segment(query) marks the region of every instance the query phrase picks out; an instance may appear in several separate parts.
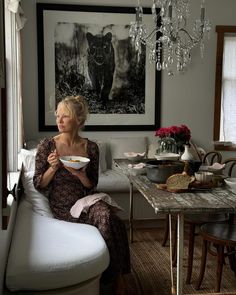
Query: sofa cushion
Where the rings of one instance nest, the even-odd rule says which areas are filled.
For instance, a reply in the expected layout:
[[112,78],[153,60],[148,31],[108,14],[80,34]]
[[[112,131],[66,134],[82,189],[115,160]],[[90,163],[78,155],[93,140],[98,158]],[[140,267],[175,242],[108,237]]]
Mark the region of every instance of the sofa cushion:
[[99,150],[99,174],[100,174],[106,171],[107,169],[106,152],[106,142],[101,141],[97,140],[93,140],[97,143]]
[[37,150],[38,149],[34,148],[29,150],[25,149],[21,149],[19,154],[18,157],[19,161],[18,162],[19,170],[21,167],[21,163],[23,166],[23,171],[34,171],[35,169],[35,158]]
[[[125,158],[124,153],[127,152],[135,152],[140,153],[147,152],[147,137],[124,137],[120,138],[111,138],[109,142],[110,144],[111,160],[115,159],[116,158]],[[119,169],[114,164],[112,160],[112,169],[116,170]]]
[[24,190],[24,194],[23,196],[27,202],[28,202],[32,205],[32,209],[37,213],[43,216],[51,217],[54,215],[52,215],[50,207],[48,198],[36,190],[33,183],[33,179],[34,171],[29,171],[27,172],[23,172],[21,177]]
[[108,170],[101,174],[100,173],[98,185],[97,187],[98,191],[109,193],[118,192],[129,192],[129,181],[127,177],[121,172],[115,170],[109,169]]
[[22,201],[19,206],[10,250],[6,272],[6,285],[10,291],[25,290],[47,290],[71,286],[98,276],[106,269],[109,263],[109,254],[104,240],[96,227],[90,225],[73,223],[63,221],[39,215],[34,212],[26,201]]

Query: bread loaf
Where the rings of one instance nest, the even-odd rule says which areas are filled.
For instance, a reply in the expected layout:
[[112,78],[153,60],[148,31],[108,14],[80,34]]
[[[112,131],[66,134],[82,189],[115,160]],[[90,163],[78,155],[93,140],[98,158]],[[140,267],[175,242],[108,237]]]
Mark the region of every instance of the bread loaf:
[[187,189],[189,188],[189,184],[195,180],[196,179],[192,176],[190,176],[185,173],[178,173],[173,175],[172,175],[168,178],[166,182],[167,188],[169,190],[178,190]]

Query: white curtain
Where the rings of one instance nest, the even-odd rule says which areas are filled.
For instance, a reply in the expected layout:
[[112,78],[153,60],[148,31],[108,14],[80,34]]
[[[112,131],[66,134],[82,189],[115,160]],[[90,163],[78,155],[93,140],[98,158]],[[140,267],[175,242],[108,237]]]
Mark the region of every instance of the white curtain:
[[227,141],[236,142],[236,35],[231,35],[229,36],[225,36],[224,41],[223,69],[222,76],[222,85],[221,106],[221,116],[220,141]]
[[5,0],[5,12],[6,34],[6,58],[7,80],[7,93],[8,109],[7,113],[8,117],[8,134],[7,132],[8,140],[8,171],[17,171],[18,165],[18,151],[22,148],[24,139],[23,120],[22,97],[22,62],[21,39],[21,35],[20,31],[24,26],[26,20],[19,0]]

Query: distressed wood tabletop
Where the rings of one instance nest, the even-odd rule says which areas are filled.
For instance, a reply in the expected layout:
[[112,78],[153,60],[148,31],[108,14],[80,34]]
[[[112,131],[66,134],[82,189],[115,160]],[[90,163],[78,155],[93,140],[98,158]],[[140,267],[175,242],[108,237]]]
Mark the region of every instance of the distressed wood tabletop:
[[145,175],[132,175],[131,170],[128,166],[130,163],[130,161],[126,159],[115,159],[114,162],[119,169],[128,177],[130,181],[141,193],[154,209],[156,213],[175,213],[182,212],[186,213],[221,212],[236,212],[236,195],[232,192],[225,186],[204,190],[197,189],[182,193],[174,193],[158,189],[155,183],[151,182]]

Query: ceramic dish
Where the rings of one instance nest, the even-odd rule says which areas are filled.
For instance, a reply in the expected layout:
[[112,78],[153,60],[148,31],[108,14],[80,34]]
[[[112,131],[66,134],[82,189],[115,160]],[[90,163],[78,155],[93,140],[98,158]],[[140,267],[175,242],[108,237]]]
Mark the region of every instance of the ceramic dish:
[[125,152],[124,155],[128,160],[133,161],[135,162],[140,161],[145,157],[145,152],[141,153],[131,152]]
[[129,164],[128,166],[130,174],[135,176],[136,175],[142,175],[146,174],[146,164],[144,163],[141,163],[137,164]]
[[60,160],[64,165],[65,166],[70,167],[77,170],[82,168],[90,162],[90,159],[85,157],[77,156],[63,156],[59,158],[61,159]]
[[211,182],[213,178],[213,175],[215,175],[211,172],[201,171],[203,172],[196,172],[195,175],[196,180],[202,183],[204,183]]

